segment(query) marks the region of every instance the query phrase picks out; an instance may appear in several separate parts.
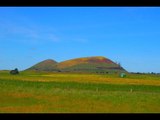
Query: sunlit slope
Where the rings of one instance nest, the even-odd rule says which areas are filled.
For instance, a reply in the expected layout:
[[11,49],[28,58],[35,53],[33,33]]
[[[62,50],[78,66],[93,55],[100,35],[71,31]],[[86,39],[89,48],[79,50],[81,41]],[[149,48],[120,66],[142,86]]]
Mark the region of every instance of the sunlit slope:
[[97,56],[93,57],[90,57],[78,58],[65,61],[61,62],[56,65],[56,68],[62,70],[60,71],[76,72],[103,72],[107,73],[105,72],[121,71],[125,71],[124,69],[117,64],[112,61],[111,60],[101,56]]
[[56,61],[52,60],[46,60],[39,63],[35,65],[28,69],[27,70],[45,71],[62,72],[84,72],[99,73],[103,73],[120,72],[127,72],[126,70],[119,65],[115,63],[109,59],[102,56],[96,56],[92,57],[88,57],[78,58],[68,60],[58,63]]
[[41,62],[40,62],[33,66],[26,70],[40,71],[51,71],[55,70],[54,67],[57,63],[55,60],[48,59],[46,60],[45,60]]

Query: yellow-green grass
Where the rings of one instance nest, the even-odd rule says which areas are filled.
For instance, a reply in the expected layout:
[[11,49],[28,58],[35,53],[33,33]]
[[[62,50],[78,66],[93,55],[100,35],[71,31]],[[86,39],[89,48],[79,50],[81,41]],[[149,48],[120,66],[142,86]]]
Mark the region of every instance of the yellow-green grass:
[[126,78],[120,78],[118,74],[101,75],[91,74],[85,74],[51,73],[44,73],[22,72],[18,75],[11,75],[6,72],[0,72],[0,112],[3,113],[65,113],[125,113],[149,113],[147,112],[159,113],[160,111],[160,77],[159,75],[134,75],[128,74]]
[[68,73],[49,73],[37,72],[39,73],[33,72],[23,72],[18,75],[10,75],[7,73],[0,73],[0,79],[6,80],[4,79],[15,80],[32,81],[50,82],[52,81],[63,82],[72,82],[89,83],[99,83],[116,84],[125,84],[146,85],[151,85],[160,86],[160,75],[140,75],[128,74],[126,78],[121,78],[120,79],[119,74],[107,74],[103,75],[99,74],[86,74]]

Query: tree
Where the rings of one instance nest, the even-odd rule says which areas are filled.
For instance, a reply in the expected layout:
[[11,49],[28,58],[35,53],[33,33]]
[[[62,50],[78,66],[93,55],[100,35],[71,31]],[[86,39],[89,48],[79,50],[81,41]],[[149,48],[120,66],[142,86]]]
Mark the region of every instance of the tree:
[[121,64],[122,63],[118,62],[118,67],[121,68]]
[[10,74],[14,75],[19,74],[19,72],[17,68],[14,69],[16,70],[12,70],[11,69]]
[[153,72],[151,72],[151,74],[156,74]]

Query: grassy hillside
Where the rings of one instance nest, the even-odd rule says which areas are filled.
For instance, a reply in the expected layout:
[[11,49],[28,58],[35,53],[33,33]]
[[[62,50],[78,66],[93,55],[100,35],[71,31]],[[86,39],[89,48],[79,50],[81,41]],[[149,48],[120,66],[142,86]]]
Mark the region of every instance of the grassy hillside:
[[62,68],[59,70],[66,72],[83,72],[98,73],[102,73],[106,74],[108,73],[123,72],[127,72],[122,68],[121,68],[115,64],[98,63],[80,63],[82,64],[78,64],[70,67]]
[[120,66],[109,59],[106,58],[101,56],[96,56],[94,57],[89,57],[79,58],[68,60],[58,63],[55,62],[50,60],[51,61],[45,60],[47,61],[43,61],[34,66],[33,66],[27,70],[47,71],[60,72],[81,72],[98,73],[102,73],[102,72],[106,74],[106,73],[121,72],[128,72],[125,70]]
[[58,68],[64,68],[69,67],[80,64],[86,64],[84,63],[88,64],[86,63],[93,64],[103,63],[110,64],[116,64],[114,63],[110,60],[104,57],[100,56],[96,56],[94,57],[89,57],[79,58],[68,60],[62,62],[57,65]]
[[54,66],[58,63],[56,61],[49,59],[43,61],[39,63],[38,63],[35,65],[27,69],[27,70],[38,71],[53,71],[54,70]]

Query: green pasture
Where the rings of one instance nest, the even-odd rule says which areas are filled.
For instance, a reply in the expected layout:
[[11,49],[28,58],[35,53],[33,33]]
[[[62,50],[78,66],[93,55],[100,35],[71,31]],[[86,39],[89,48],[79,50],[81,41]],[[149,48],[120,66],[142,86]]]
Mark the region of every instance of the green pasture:
[[[126,78],[119,78],[118,74],[103,75],[89,74],[84,74],[52,73],[48,73],[40,72],[42,73],[30,72],[22,72],[18,75],[12,75],[8,74],[8,71],[0,71],[0,112],[3,113],[160,113],[160,86],[152,84],[153,85],[133,84],[118,84],[112,83],[115,79],[119,80],[123,79],[125,82],[125,79],[133,81],[137,80],[146,82],[146,80],[152,81],[159,81],[160,75],[138,75],[128,74]],[[106,82],[100,82],[106,79],[111,81],[110,83]],[[97,82],[91,82],[95,79],[100,80]],[[92,79],[87,82],[84,82],[88,80],[88,79]],[[38,80],[43,79],[40,81]]]

